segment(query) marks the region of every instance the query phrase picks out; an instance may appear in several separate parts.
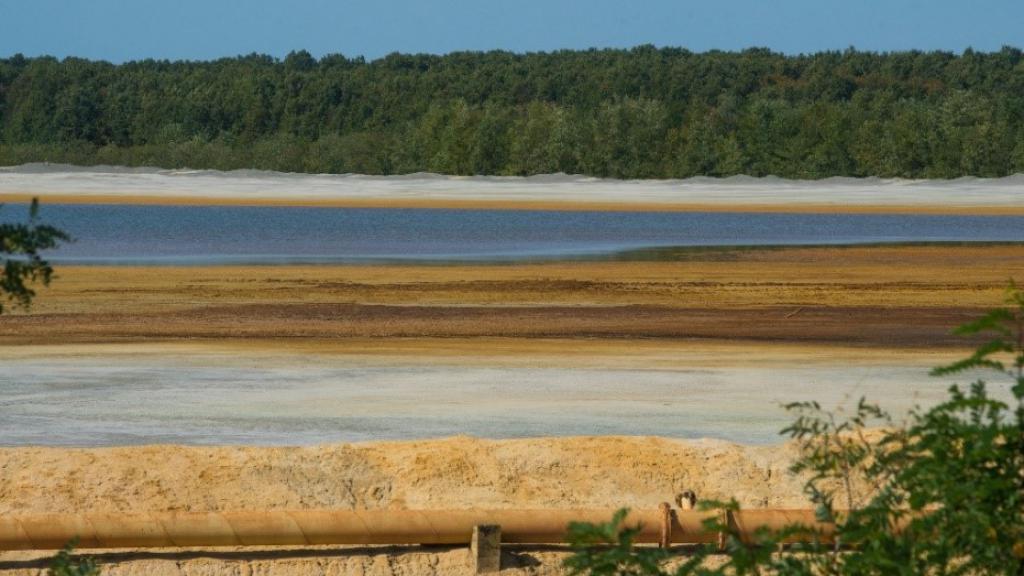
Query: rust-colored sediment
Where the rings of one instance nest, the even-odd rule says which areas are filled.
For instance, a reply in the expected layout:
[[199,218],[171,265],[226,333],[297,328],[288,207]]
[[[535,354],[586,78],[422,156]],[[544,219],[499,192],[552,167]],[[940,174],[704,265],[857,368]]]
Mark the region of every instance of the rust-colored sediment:
[[0,343],[50,343],[193,339],[514,338],[701,339],[923,347],[963,345],[963,340],[950,335],[950,329],[1001,302],[1008,278],[1024,278],[1024,246],[957,246],[697,250],[686,252],[675,262],[597,262],[486,266],[60,267],[58,280],[42,292],[32,312],[0,316]]

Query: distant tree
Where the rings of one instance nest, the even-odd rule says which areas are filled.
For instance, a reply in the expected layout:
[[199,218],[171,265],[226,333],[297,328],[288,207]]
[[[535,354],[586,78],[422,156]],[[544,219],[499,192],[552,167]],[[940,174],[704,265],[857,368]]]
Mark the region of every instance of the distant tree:
[[290,70],[305,72],[313,69],[317,66],[317,62],[308,51],[303,50],[289,52],[284,61],[285,67]]
[[64,232],[54,227],[40,223],[38,215],[39,207],[37,199],[33,199],[29,211],[29,221],[23,224],[7,223],[0,224],[0,264],[2,268],[0,275],[0,313],[8,306],[28,308],[36,294],[30,285],[37,282],[48,286],[53,276],[53,267],[39,255],[40,251],[55,248],[63,241],[69,241],[70,237]]

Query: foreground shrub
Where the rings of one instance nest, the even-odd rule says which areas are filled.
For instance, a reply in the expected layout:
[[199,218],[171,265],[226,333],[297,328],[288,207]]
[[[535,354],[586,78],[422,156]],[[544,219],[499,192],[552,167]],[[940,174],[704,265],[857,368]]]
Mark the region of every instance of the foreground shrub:
[[34,282],[39,282],[44,286],[48,285],[53,276],[53,270],[49,263],[39,254],[43,251],[56,248],[62,242],[70,241],[70,237],[60,229],[41,223],[39,216],[39,205],[37,200],[33,199],[30,205],[28,223],[0,222],[0,315],[5,311],[5,301],[16,307],[28,307],[36,294],[30,285]]
[[100,570],[96,562],[90,558],[77,558],[72,555],[73,550],[77,542],[73,541],[67,544],[54,558],[48,572],[48,576],[100,576]]

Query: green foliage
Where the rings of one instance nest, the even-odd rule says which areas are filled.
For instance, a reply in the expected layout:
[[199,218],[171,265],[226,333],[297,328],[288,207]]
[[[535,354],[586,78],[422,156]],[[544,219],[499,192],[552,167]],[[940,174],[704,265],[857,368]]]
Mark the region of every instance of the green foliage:
[[54,227],[40,223],[38,214],[39,210],[38,202],[34,199],[30,205],[28,224],[0,223],[0,265],[2,269],[0,276],[0,313],[3,313],[5,301],[15,306],[28,307],[36,293],[30,286],[34,281],[47,286],[53,277],[53,270],[49,263],[40,256],[40,251],[57,247],[61,241],[71,240],[64,232]]
[[[1011,285],[1006,306],[956,330],[959,335],[991,335],[970,358],[932,371],[944,375],[983,369],[1006,379],[1012,403],[991,397],[984,382],[977,380],[965,391],[954,385],[947,400],[933,407],[912,411],[906,424],[896,424],[888,413],[862,399],[853,414],[843,417],[810,401],[787,406],[796,416],[794,423],[782,432],[795,440],[801,452],[791,471],[806,476],[805,491],[815,507],[818,521],[834,526],[835,540],[829,547],[812,537],[803,545],[779,554],[779,545],[797,532],[807,535],[808,527],[792,526],[778,532],[763,530],[746,542],[715,519],[706,523],[706,528],[723,533],[726,557],[718,567],[708,568],[707,558],[715,550],[699,548],[692,558],[672,573],[679,575],[744,575],[748,574],[851,575],[927,574],[931,575],[1024,574],[1024,292]],[[576,574],[669,574],[664,551],[633,547],[630,530],[622,531],[620,514],[607,526],[574,526],[571,533],[578,552],[567,562]],[[736,509],[736,504],[708,503],[715,508]]]
[[953,374],[979,368],[993,370],[1014,380],[1015,384],[1011,390],[1012,394],[1019,400],[1024,396],[1024,292],[1011,281],[1007,292],[1006,307],[994,309],[975,321],[966,324],[956,329],[955,334],[964,336],[991,335],[991,339],[977,348],[971,357],[944,367],[936,368],[931,372],[935,375]]
[[647,547],[634,549],[634,538],[639,531],[639,527],[625,527],[624,522],[629,510],[623,509],[618,511],[607,524],[570,523],[569,531],[575,554],[566,561],[565,565],[573,575],[613,576],[617,575],[634,576],[659,573],[661,565],[669,556],[663,549]]
[[227,169],[252,168],[307,172],[499,174],[514,175],[561,172],[624,178],[754,175],[818,178],[833,176],[891,176],[948,178],[966,175],[1000,176],[1024,171],[1024,61],[1016,47],[991,53],[897,52],[883,54],[850,51],[788,56],[761,49],[697,54],[682,49],[643,46],[628,50],[559,51],[550,53],[462,52],[443,56],[394,54],[371,62],[332,54],[317,60],[305,51],[292,52],[282,60],[256,54],[207,62],[147,60],[116,65],[79,58],[0,58],[0,166],[38,161]]
[[77,544],[77,540],[72,540],[55,556],[48,571],[48,576],[99,576],[101,572],[97,563],[91,558],[77,558],[72,555],[74,548]]
[[[667,566],[673,555],[661,548],[634,546],[634,539],[639,530],[636,526],[628,527],[623,524],[629,510],[623,509],[617,512],[610,522],[602,524],[572,523],[569,527],[569,537],[574,554],[564,562],[571,575],[621,576],[755,576],[766,572],[797,575],[812,574],[801,559],[777,554],[781,542],[794,535],[808,533],[807,527],[794,526],[778,531],[760,529],[746,541],[735,527],[715,517],[705,520],[702,525],[706,531],[722,534],[721,548],[710,545],[694,547],[684,559],[671,568]],[[726,502],[703,502],[703,510],[739,510],[736,501]],[[709,567],[711,557],[719,557],[723,560],[715,567]],[[811,547],[801,550],[805,552],[816,550]]]

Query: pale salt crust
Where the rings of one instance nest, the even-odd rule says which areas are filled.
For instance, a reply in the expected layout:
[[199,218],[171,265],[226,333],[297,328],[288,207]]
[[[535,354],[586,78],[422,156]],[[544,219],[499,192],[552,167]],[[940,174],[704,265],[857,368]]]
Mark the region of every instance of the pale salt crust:
[[[160,443],[188,444],[311,445],[320,443],[434,438],[465,434],[485,438],[615,435],[715,438],[750,444],[779,443],[779,431],[793,420],[782,404],[811,397],[828,407],[851,409],[862,395],[901,416],[915,405],[932,405],[947,397],[950,384],[967,378],[929,378],[928,369],[941,362],[932,352],[902,352],[854,363],[838,360],[827,351],[782,347],[761,348],[721,365],[718,351],[688,344],[669,357],[656,353],[627,357],[545,358],[529,365],[503,364],[488,356],[445,359],[412,355],[371,357],[366,355],[298,353],[292,351],[224,349],[208,344],[131,344],[0,348],[0,398],[0,446],[25,445],[102,446]],[[1000,400],[1010,400],[1008,383],[990,382],[990,390]],[[792,352],[801,355],[798,363],[787,360]],[[961,354],[942,355],[947,362]]]
[[524,177],[459,177],[422,173],[399,176],[331,175],[291,174],[243,170],[229,172],[143,168],[103,167],[82,168],[64,165],[30,164],[0,169],[0,196],[35,195],[45,200],[46,196],[114,198],[121,197],[247,201],[345,202],[404,202],[563,202],[583,205],[616,203],[641,205],[778,206],[803,204],[845,206],[918,206],[932,208],[1021,208],[1024,204],[1024,173],[994,180],[969,177],[952,180],[928,180],[831,178],[820,180],[789,180],[772,177],[758,178],[739,176],[719,179],[701,177],[682,180],[614,180],[559,174]]

